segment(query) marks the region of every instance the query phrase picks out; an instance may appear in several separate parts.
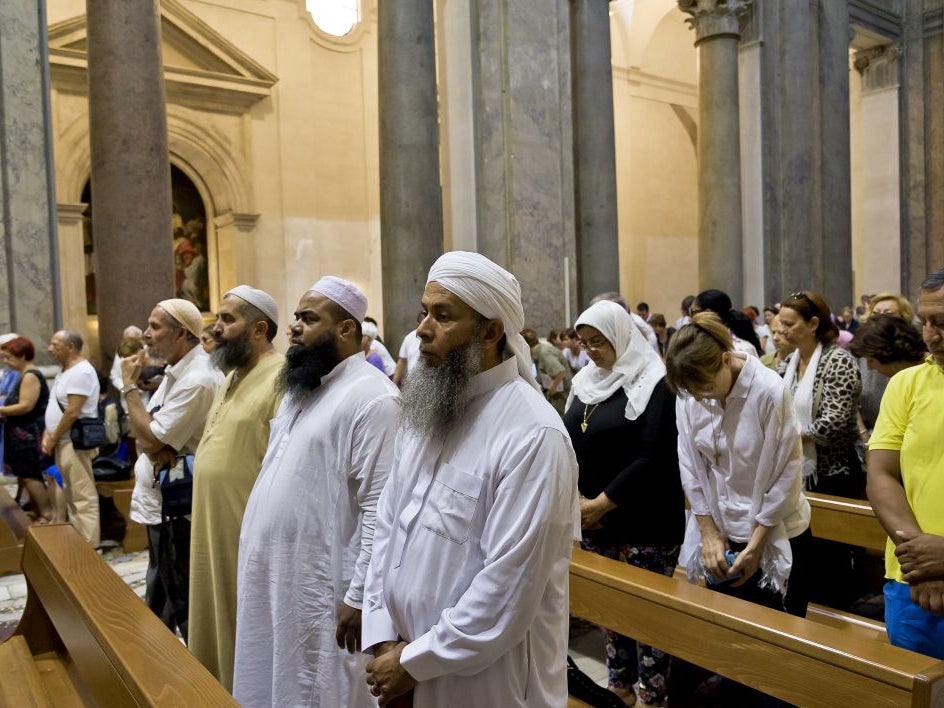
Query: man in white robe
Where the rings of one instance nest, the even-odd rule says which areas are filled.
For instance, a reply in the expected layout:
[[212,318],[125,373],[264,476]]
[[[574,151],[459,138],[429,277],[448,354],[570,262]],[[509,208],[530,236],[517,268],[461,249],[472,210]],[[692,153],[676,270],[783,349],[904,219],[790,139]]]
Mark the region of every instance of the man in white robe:
[[360,618],[364,580],[370,557],[376,504],[389,470],[397,413],[397,389],[379,370],[367,363],[361,349],[361,322],[366,311],[366,299],[353,284],[326,276],[301,297],[290,332],[292,344],[279,380],[286,394],[271,427],[268,450],[245,511],[239,542],[234,697],[244,706],[320,706],[326,708],[375,705],[363,680],[367,658],[359,652]]
[[377,657],[368,665],[366,681],[382,706],[413,689],[414,706],[563,706],[567,705],[568,573],[574,531],[579,527],[576,459],[562,421],[532,380],[529,349],[519,333],[524,323],[519,284],[514,276],[479,254],[456,252],[443,255],[432,267],[422,302],[425,316],[417,328],[422,355],[401,396],[401,419],[390,477],[378,505],[374,550],[365,591],[362,644]]

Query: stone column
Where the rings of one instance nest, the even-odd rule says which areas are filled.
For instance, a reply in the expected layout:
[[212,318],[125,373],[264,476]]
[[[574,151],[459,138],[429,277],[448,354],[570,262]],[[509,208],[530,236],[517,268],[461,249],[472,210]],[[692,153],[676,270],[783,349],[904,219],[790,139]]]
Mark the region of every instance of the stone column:
[[856,293],[887,291],[902,292],[901,258],[900,172],[899,133],[899,59],[901,52],[899,45],[887,44],[855,52],[853,67],[861,76],[861,96],[858,118],[857,156],[860,167],[852,202],[854,232]]
[[618,290],[620,285],[612,73],[610,38],[609,3],[605,0],[574,0],[572,36],[573,88],[573,119],[577,287],[579,307],[585,307],[593,296],[602,292]]
[[746,11],[751,0],[679,0],[679,8],[692,16],[688,21],[695,30],[699,61],[699,137],[698,144],[699,252],[699,288],[720,288],[729,294],[736,305],[742,304],[743,292],[739,106],[738,101],[738,41],[740,36],[739,19]]
[[542,333],[572,322],[579,312],[574,292],[567,298],[567,284],[575,281],[574,201],[569,0],[472,0],[473,106],[478,243],[480,252],[513,272],[521,282],[527,324]]
[[103,352],[112,353],[120,341],[121,331],[129,324],[143,325],[155,302],[175,295],[171,216],[171,192],[163,70],[160,45],[159,1],[116,2],[110,0],[87,0],[87,29],[92,202],[99,336]]
[[378,49],[380,169],[380,205],[383,284],[384,333],[390,346],[398,347],[403,336],[414,327],[429,268],[442,251],[443,231],[442,202],[439,169],[439,137],[433,15],[433,0],[406,2],[380,0],[378,4]]
[[45,344],[61,321],[56,239],[55,196],[53,173],[45,8],[45,0],[3,0],[0,4],[0,280],[4,292],[0,293],[0,332],[15,331],[28,337],[36,346],[40,362],[46,363]]

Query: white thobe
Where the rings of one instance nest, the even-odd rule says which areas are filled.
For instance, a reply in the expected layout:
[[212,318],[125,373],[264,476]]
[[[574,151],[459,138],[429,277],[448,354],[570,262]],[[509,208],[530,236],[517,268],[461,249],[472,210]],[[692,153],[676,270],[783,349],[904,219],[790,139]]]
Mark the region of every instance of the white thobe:
[[376,706],[365,682],[366,656],[337,648],[335,637],[340,602],[361,609],[364,579],[370,558],[376,504],[390,468],[397,415],[397,388],[378,370],[366,362],[363,353],[346,358],[325,377],[315,391],[296,398],[285,397],[271,425],[269,443],[263,465],[247,504],[240,535],[237,581],[237,621],[233,696],[244,706]]
[[367,649],[379,642],[403,638],[409,642],[399,657],[402,665],[418,682],[413,703],[417,708],[454,705],[487,706],[563,706],[567,705],[566,654],[568,638],[568,574],[575,523],[579,517],[576,459],[561,419],[541,395],[519,376],[515,358],[476,376],[470,383],[472,399],[467,412],[445,437],[432,438],[399,432],[391,475],[379,502],[373,556],[367,580],[363,617],[363,646]]

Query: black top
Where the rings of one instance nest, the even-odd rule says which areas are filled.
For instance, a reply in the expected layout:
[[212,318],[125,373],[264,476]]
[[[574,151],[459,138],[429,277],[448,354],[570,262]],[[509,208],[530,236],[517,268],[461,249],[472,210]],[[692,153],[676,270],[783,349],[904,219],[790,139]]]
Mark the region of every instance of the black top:
[[16,427],[25,427],[37,422],[44,423],[44,418],[49,396],[49,390],[44,376],[38,369],[28,369],[22,374],[15,390],[6,400],[4,405],[8,406],[19,402],[20,388],[27,374],[34,374],[40,383],[40,393],[36,404],[31,411],[20,415],[7,417],[7,424]]
[[[678,464],[675,398],[662,378],[655,387],[644,412],[633,422],[625,418],[627,399],[622,388],[595,408],[575,398],[563,419],[572,441],[579,467],[579,491],[586,498],[594,498],[604,491],[618,507],[601,518],[602,530],[583,532],[599,542],[639,545],[679,545],[684,535],[684,500]],[[585,432],[580,431],[586,409],[587,427]]]

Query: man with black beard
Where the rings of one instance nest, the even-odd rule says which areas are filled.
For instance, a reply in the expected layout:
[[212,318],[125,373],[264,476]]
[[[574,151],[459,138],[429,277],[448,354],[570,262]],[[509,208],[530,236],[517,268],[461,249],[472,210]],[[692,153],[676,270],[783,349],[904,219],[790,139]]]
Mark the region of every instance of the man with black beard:
[[282,398],[275,382],[284,360],[275,350],[272,343],[277,331],[278,309],[273,298],[264,292],[246,285],[240,285],[224,294],[210,331],[216,344],[210,358],[227,376],[209,412],[204,434],[195,457],[190,568],[189,646],[192,652],[227,690],[232,690],[236,621],[236,582],[239,533],[246,504],[262,464],[269,438],[269,421],[274,417]]
[[567,702],[568,574],[572,542],[579,529],[576,458],[560,417],[541,394],[531,374],[530,350],[519,333],[524,325],[520,285],[512,274],[477,253],[451,252],[439,258],[430,271],[422,301],[424,317],[416,329],[422,357],[407,381],[401,399],[402,411],[390,476],[378,505],[374,549],[364,595],[363,644],[376,657],[367,667],[366,681],[382,707],[415,688],[412,704],[418,708],[442,706],[457,702],[478,706],[565,706]]
[[376,705],[362,679],[367,659],[359,651],[363,584],[371,552],[376,504],[388,474],[396,425],[397,389],[381,371],[367,363],[361,348],[361,323],[367,311],[367,299],[354,284],[327,275],[301,296],[290,331],[291,345],[278,382],[286,394],[273,422],[267,455],[246,508],[239,544],[236,656],[233,695],[246,706],[308,705],[338,707]]

